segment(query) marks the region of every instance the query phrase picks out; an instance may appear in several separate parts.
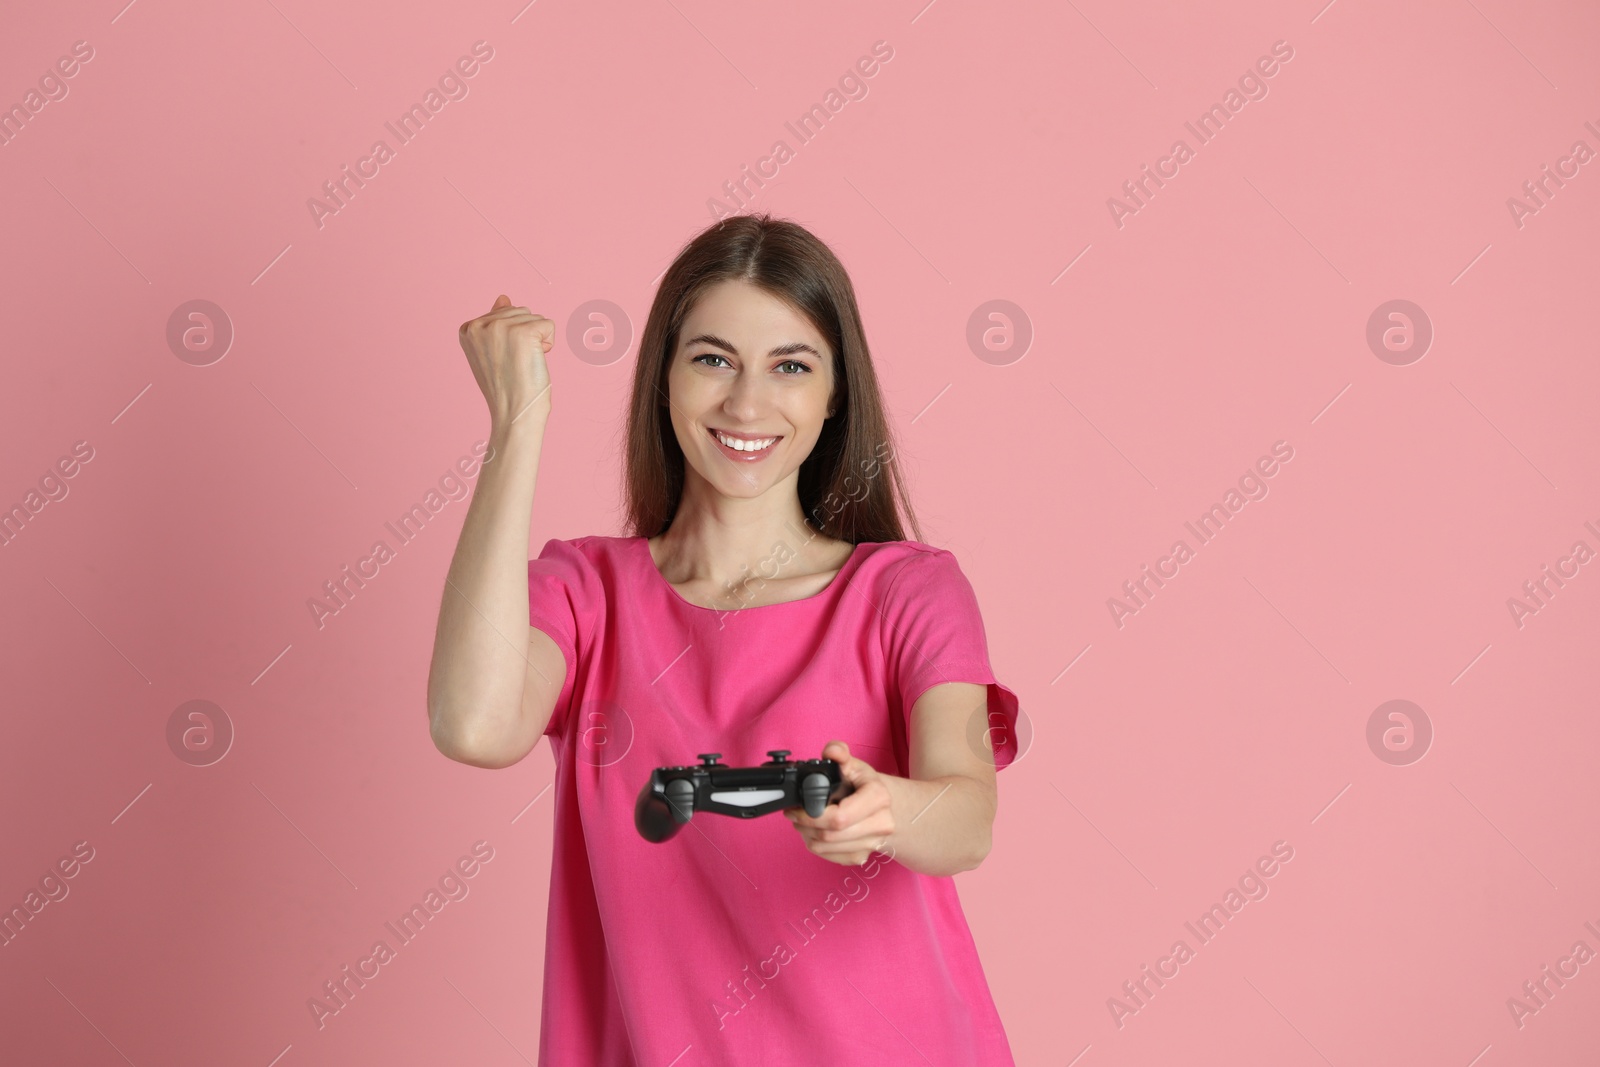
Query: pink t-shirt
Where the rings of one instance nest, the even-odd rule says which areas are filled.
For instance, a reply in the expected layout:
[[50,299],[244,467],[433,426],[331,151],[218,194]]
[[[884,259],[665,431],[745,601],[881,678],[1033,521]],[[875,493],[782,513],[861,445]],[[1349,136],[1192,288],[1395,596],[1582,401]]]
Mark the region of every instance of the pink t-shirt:
[[770,749],[790,749],[790,759],[818,758],[828,740],[839,739],[880,772],[908,777],[907,732],[914,701],[931,685],[956,681],[987,684],[988,709],[976,709],[968,740],[976,746],[989,725],[999,768],[1016,758],[1017,697],[993,678],[976,594],[950,552],[915,541],[861,543],[824,591],[802,600],[727,611],[690,604],[661,576],[642,537],[592,536],[550,541],[529,565],[530,622],[562,647],[568,674],[547,731],[555,759],[554,836],[539,1058],[540,1067],[816,1067],[820,1065],[1008,1065],[1014,1062],[951,878],[921,875],[880,854],[853,868],[815,857],[781,813],[746,820],[700,812],[668,842],[647,843],[634,828],[634,800],[655,767],[697,764],[699,753],[720,752],[728,767],[763,764]]

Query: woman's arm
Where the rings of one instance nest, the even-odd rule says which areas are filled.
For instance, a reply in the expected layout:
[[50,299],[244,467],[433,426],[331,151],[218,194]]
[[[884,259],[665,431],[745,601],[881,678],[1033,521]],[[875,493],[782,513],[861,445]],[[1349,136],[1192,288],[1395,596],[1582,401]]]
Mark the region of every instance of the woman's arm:
[[565,661],[551,639],[531,633],[527,557],[532,505],[545,427],[552,407],[544,350],[553,339],[554,323],[500,296],[489,313],[460,326],[460,341],[491,410],[490,444],[446,578],[427,686],[427,708],[432,741],[445,756],[477,766],[502,767],[520,760],[537,743],[551,714],[565,676]]
[[993,752],[987,747],[988,693],[985,684],[954,682],[933,686],[915,702],[909,736],[911,778],[883,776],[890,789],[896,829],[888,842],[896,861],[922,873],[944,875],[977,868],[990,851],[992,826],[997,813],[996,771]]
[[427,688],[427,702],[431,739],[440,752],[454,760],[482,767],[503,767],[515,763],[533,749],[548,722],[565,676],[565,661],[551,639],[545,637],[555,656],[540,656],[530,638],[527,550],[531,508],[544,429],[542,417],[530,417],[527,429],[490,434],[491,460],[482,468],[443,589]]
[[910,777],[887,776],[851,754],[843,742],[830,742],[822,756],[840,761],[843,774],[857,789],[814,820],[797,808],[786,813],[814,854],[844,865],[861,865],[874,851],[885,852],[907,868],[929,875],[945,876],[976,868],[988,854],[997,806],[996,772],[986,739],[988,687],[975,683],[953,682],[932,686],[918,698],[912,712],[910,735]]

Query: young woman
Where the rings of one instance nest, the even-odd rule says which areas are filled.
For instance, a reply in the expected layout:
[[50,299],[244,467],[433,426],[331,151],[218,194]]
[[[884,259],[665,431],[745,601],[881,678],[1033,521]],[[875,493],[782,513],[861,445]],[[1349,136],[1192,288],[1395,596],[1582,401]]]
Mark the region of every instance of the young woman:
[[[545,357],[556,341],[556,323],[500,296],[488,313],[460,326],[460,341],[491,410],[491,443],[446,581],[427,691],[432,740],[447,757],[484,768],[514,765],[547,735],[555,761],[553,865],[547,924],[540,1062],[556,1066],[1011,1064],[1013,1059],[950,875],[977,867],[989,851],[996,802],[995,772],[1016,757],[1017,696],[993,677],[976,595],[950,552],[903,537],[897,495],[913,527],[850,280],[832,252],[802,226],[764,216],[727,218],[694,238],[665,273],[641,336],[626,435],[628,535],[548,540],[537,560],[527,560],[532,502],[552,393]],[[668,842],[646,843],[633,825],[634,798],[653,770],[719,752],[725,766],[756,766],[777,749],[836,760],[855,791],[813,819],[800,808],[751,821],[701,813]]]

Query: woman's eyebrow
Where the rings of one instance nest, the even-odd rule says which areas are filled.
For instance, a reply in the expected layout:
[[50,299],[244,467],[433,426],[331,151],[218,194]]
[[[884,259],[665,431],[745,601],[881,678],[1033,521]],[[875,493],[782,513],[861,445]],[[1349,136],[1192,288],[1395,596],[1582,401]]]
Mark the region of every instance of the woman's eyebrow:
[[[685,347],[700,343],[710,344],[738,356],[739,352],[732,344],[714,334],[704,333],[684,341]],[[788,356],[798,352],[807,352],[820,359],[820,354],[811,346],[803,342],[792,342],[773,348],[769,353],[770,357]]]

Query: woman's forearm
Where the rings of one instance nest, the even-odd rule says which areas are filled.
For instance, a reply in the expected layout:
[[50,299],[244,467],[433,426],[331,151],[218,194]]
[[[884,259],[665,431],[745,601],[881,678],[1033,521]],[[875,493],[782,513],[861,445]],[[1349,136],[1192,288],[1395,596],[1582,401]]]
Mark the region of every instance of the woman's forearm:
[[976,868],[989,853],[996,802],[994,791],[975,779],[957,775],[923,780],[880,774],[882,780],[889,790],[895,829],[883,851],[908,868],[927,875],[945,876]]
[[529,411],[507,430],[494,430],[444,585],[427,687],[427,703],[431,735],[440,750],[455,756],[498,751],[518,736],[529,640],[528,546],[532,506],[546,416],[543,410]]

